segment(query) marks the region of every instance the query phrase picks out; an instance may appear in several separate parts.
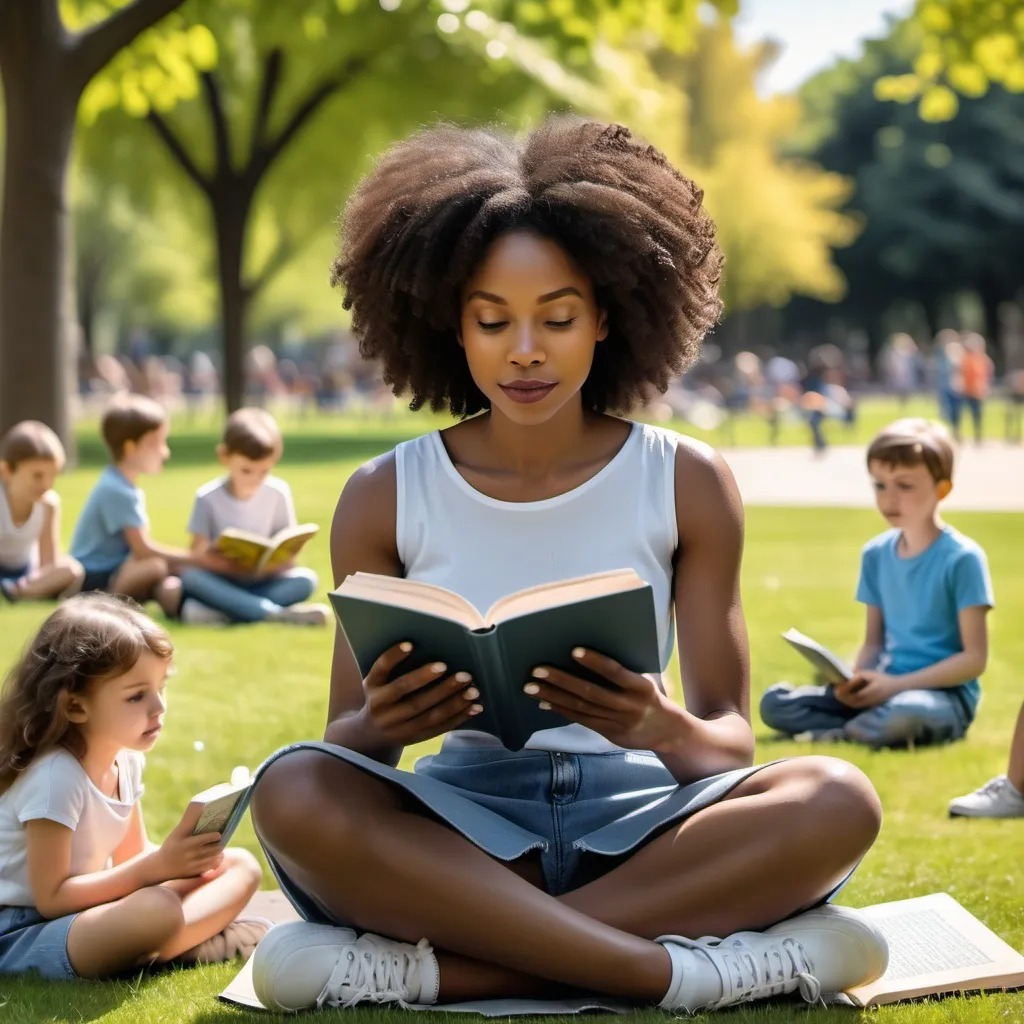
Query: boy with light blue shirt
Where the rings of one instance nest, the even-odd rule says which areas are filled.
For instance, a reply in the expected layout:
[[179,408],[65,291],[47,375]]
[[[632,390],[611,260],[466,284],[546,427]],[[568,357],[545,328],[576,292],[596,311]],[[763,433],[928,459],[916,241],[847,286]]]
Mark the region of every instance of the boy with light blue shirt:
[[984,549],[940,519],[937,505],[951,492],[954,456],[950,438],[944,427],[923,419],[906,419],[888,426],[871,442],[866,456],[879,510],[893,528],[868,542],[863,549],[857,598],[867,609],[865,640],[856,659],[852,680],[842,685],[794,687],[783,682],[767,689],[760,703],[764,723],[783,733],[815,739],[842,739],[874,747],[909,746],[960,739],[973,721],[980,698],[980,677],[988,656],[986,615],[995,603]]

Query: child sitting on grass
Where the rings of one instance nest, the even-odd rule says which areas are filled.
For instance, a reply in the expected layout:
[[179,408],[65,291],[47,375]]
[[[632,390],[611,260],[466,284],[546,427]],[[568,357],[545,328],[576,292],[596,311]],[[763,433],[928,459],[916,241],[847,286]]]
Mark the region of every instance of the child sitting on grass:
[[[157,543],[150,537],[145,495],[136,483],[140,475],[160,473],[171,452],[167,444],[169,425],[165,408],[148,397],[133,394],[116,397],[103,414],[100,430],[113,462],[103,470],[76,523],[71,544],[71,555],[85,568],[83,591],[98,590],[128,596],[142,603],[153,596],[168,615],[177,615],[181,602],[181,583],[173,573],[196,560],[186,550]],[[202,561],[208,568],[225,568],[227,561],[212,554]]]
[[192,836],[199,809],[187,813],[160,846],[148,842],[140,801],[144,753],[152,748],[161,732],[166,706],[164,691],[173,649],[168,636],[133,604],[107,595],[80,595],[62,604],[45,622],[8,678],[0,705],[0,974],[36,971],[48,979],[101,978],[156,963],[216,963],[249,954],[270,925],[267,921],[237,917],[260,885],[261,867],[247,850],[221,849],[217,832]]
[[950,437],[942,425],[921,419],[903,419],[882,430],[868,446],[867,462],[880,512],[893,528],[868,542],[863,549],[857,600],[867,606],[866,635],[848,684],[795,687],[783,682],[767,689],[759,706],[763,722],[788,735],[810,734],[811,739],[844,739],[877,748],[950,741],[962,737],[973,720],[980,697],[979,675],[985,670],[988,648],[986,614],[994,604],[986,557],[980,546],[940,520],[937,506],[952,490],[954,454]]
[[[217,539],[228,528],[240,529],[265,538],[297,524],[291,490],[286,482],[270,474],[283,452],[283,440],[275,419],[263,409],[245,408],[229,416],[217,454],[228,475],[199,487],[188,526],[192,555],[201,560],[214,552]],[[317,575],[312,569],[296,567],[293,560],[263,573],[250,573],[231,565],[225,573],[194,567],[184,569],[181,576],[185,597],[181,610],[182,621],[190,623],[223,624],[231,622],[273,621],[309,625],[326,625],[330,610],[322,604],[303,604],[319,584]]]
[[74,560],[61,554],[60,527],[60,498],[52,488],[56,476],[64,467],[65,453],[59,438],[49,427],[39,421],[23,421],[10,429],[0,440],[0,593],[9,602],[52,599],[73,592],[81,585],[85,570]]

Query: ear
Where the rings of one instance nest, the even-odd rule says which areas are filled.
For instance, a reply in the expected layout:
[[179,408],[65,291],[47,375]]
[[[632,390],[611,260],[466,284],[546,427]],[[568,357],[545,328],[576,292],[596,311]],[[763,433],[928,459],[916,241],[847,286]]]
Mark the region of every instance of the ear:
[[459,347],[465,349],[465,346],[462,332],[460,327],[455,327],[455,335],[457,343]]
[[608,315],[606,310],[599,310],[597,325],[597,332],[595,340],[599,342],[607,338],[609,332]]
[[945,499],[952,492],[953,485],[951,480],[942,480],[937,483],[936,488],[937,497],[940,501]]
[[78,695],[65,693],[65,712],[66,716],[70,722],[80,725],[85,723],[88,718],[88,712],[85,704]]
[[0,459],[0,481],[6,483],[10,481],[13,472],[8,462]]
[[219,443],[216,448],[217,459],[224,465],[226,466],[227,462],[229,456],[226,447],[223,443]]

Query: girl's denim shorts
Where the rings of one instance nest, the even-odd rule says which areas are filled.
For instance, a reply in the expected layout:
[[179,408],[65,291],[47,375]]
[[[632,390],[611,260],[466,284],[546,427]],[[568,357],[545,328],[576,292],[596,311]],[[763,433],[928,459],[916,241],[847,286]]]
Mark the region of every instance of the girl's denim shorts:
[[[321,742],[301,742],[279,750],[258,768],[255,781],[272,762],[299,750],[319,750],[397,785],[482,850],[500,861],[511,861],[538,850],[548,892],[557,896],[582,884],[578,871],[585,854],[621,859],[666,829],[716,802],[765,765],[734,770],[681,787],[654,753],[628,750],[583,754],[527,750],[479,749],[444,751],[419,759],[413,773],[384,765],[346,748]],[[345,924],[291,880],[265,847],[268,860],[282,890],[305,919],[320,923]]]
[[69,960],[67,949],[68,932],[76,915],[69,915],[54,919],[43,918],[34,907],[0,906],[0,974],[18,974],[35,971],[45,978],[55,980],[72,980],[78,978]]

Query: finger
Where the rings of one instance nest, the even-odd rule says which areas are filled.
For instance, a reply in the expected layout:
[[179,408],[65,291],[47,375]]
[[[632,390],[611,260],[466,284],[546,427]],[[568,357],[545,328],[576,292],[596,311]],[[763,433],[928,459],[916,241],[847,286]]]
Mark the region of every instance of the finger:
[[638,673],[632,672],[613,659],[584,647],[575,647],[571,653],[574,660],[600,675],[622,689],[644,692],[652,685],[650,680]]
[[452,720],[460,717],[464,720],[479,714],[474,708],[482,709],[482,703],[469,701],[460,693],[449,697],[422,713],[408,720],[406,724],[410,730],[417,732],[434,729]]
[[[431,739],[460,727],[473,719],[479,712],[474,710],[481,705],[471,705],[467,708],[463,700],[463,707],[446,718],[433,719],[433,712],[421,717],[423,721],[422,727],[415,730],[409,730],[404,742],[413,743]],[[425,721],[429,717],[431,721]]]
[[198,822],[203,810],[203,805],[200,803],[190,803],[186,808],[178,824],[172,831],[172,835],[185,836],[190,836]]
[[558,689],[582,699],[594,705],[614,710],[624,711],[633,708],[636,697],[632,694],[628,695],[619,690],[610,689],[549,666],[541,666],[533,670],[533,677],[524,689],[528,693],[535,692],[530,688],[544,686]]
[[470,685],[474,679],[470,673],[460,671],[443,680],[437,685],[405,698],[395,707],[407,713],[403,716],[410,719],[429,710],[444,702],[453,700],[453,706],[461,708],[463,705],[458,702],[460,695],[463,702],[467,700],[471,701],[479,697],[478,688]]
[[394,668],[409,656],[414,646],[409,642],[403,641],[386,650],[375,661],[367,674],[365,682],[370,687],[386,685]]
[[392,704],[402,700],[409,694],[437,682],[449,669],[444,662],[436,661],[420,667],[383,683],[371,685],[367,691],[368,702],[373,706],[383,706]]
[[592,703],[556,687],[533,683],[526,686],[538,686],[538,692],[529,694],[540,702],[549,705],[548,709],[558,712],[575,721],[581,716],[587,716],[604,720],[622,722],[625,714],[623,710],[610,708]]

